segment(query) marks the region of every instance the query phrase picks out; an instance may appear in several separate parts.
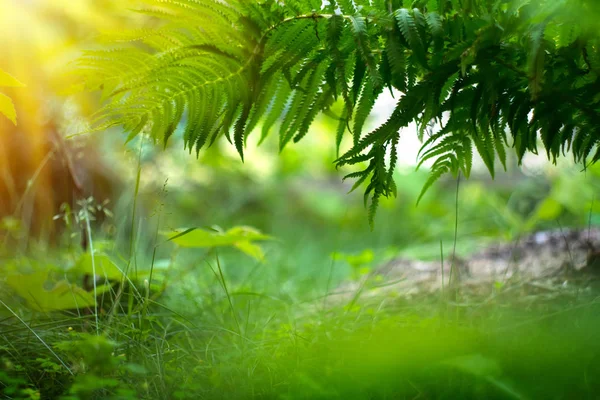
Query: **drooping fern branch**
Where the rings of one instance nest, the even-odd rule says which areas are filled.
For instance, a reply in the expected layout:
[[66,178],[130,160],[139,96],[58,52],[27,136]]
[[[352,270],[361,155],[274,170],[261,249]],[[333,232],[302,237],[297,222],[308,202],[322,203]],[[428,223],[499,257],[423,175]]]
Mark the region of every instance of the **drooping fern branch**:
[[[107,101],[94,123],[98,130],[121,124],[131,137],[146,131],[156,140],[167,141],[179,125],[184,129],[185,147],[198,152],[222,136],[234,144],[243,160],[246,137],[260,126],[261,141],[277,126],[280,148],[305,136],[316,116],[340,100],[344,104],[335,138],[338,148],[345,134],[351,134],[353,146],[338,157],[337,165],[366,166],[346,177],[356,180],[355,188],[366,182],[365,201],[370,198],[369,219],[372,224],[380,197],[395,194],[393,172],[398,156],[397,145],[401,129],[416,121],[423,144],[419,162],[434,160],[423,194],[442,174],[463,172],[468,178],[475,148],[493,176],[497,158],[504,166],[508,147],[513,147],[520,160],[528,152],[537,152],[539,139],[553,161],[570,149],[577,162],[594,162],[600,159],[600,42],[595,23],[600,7],[595,0],[422,0],[418,1],[382,0],[265,0],[146,0],[141,12],[162,22],[156,27],[114,34],[107,49],[87,52],[77,63],[89,90],[101,89]],[[400,95],[390,118],[371,133],[362,131],[377,98],[385,89]],[[439,127],[425,139],[427,125]]]

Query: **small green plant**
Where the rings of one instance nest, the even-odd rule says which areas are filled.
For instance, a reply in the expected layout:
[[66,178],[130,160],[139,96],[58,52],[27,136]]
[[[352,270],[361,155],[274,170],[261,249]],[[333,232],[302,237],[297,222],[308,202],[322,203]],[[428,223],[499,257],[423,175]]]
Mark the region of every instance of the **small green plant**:
[[40,395],[39,391],[29,387],[28,382],[24,379],[20,377],[11,376],[10,371],[15,368],[12,363],[6,360],[0,359],[3,364],[3,370],[0,371],[0,393],[4,395],[7,398],[13,398],[33,400],[40,400]]
[[136,390],[126,384],[128,375],[141,375],[145,372],[141,366],[127,362],[118,352],[123,350],[117,343],[103,336],[84,334],[78,334],[73,332],[72,337],[67,340],[56,343],[55,347],[60,351],[68,355],[76,375],[67,395],[60,398],[66,400],[73,400],[95,398],[132,399],[138,398]]

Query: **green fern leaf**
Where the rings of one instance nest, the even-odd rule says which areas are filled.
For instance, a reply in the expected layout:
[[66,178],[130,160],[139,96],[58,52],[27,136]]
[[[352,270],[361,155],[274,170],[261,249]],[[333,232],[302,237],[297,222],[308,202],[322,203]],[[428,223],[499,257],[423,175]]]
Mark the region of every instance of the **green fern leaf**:
[[292,91],[286,81],[282,80],[279,83],[279,87],[272,103],[270,110],[266,116],[263,124],[261,137],[259,143],[260,145],[268,135],[272,127],[277,121],[282,114],[289,100],[292,95]]
[[340,166],[346,164],[348,160],[349,160],[356,156],[369,146],[378,143],[384,143],[392,134],[396,134],[397,132],[403,124],[401,117],[401,109],[397,106],[392,115],[387,121],[375,130],[368,134],[354,145],[353,148],[348,151],[336,160],[336,165]]
[[[354,37],[360,58],[364,64],[364,68],[368,71],[368,76],[372,83],[373,87],[377,89],[382,86],[382,80],[377,67],[377,62],[370,47],[368,34],[367,33],[367,25],[364,17],[357,17],[351,16],[350,19]],[[357,93],[355,89],[355,100],[357,97]]]
[[257,85],[258,87],[262,87],[262,89],[254,103],[247,123],[246,130],[249,135],[261,121],[267,113],[270,105],[271,105],[279,87],[279,83],[281,80],[281,75],[278,74],[273,77],[265,77],[263,81]]
[[361,57],[357,57],[355,63],[353,75],[353,79],[352,92],[353,95],[352,100],[352,104],[353,108],[356,103],[357,103],[358,99],[363,83],[363,79],[365,75],[366,71],[366,65]]
[[539,24],[531,33],[530,39],[531,45],[529,64],[528,71],[529,69],[529,77],[530,81],[529,85],[529,89],[531,93],[532,100],[536,100],[542,88],[544,71],[545,49],[543,43],[543,37],[545,28],[545,24]]
[[354,123],[353,132],[355,145],[359,141],[362,135],[362,130],[366,120],[370,113],[381,90],[373,88],[372,81],[369,80],[363,87],[360,99],[354,115]]
[[326,103],[332,97],[327,93],[322,92],[317,94],[316,98],[308,108],[307,112],[304,115],[302,120],[297,120],[301,122],[298,127],[297,132],[293,139],[294,142],[298,142],[307,134],[309,129],[317,115],[324,108]]
[[394,178],[394,174],[396,167],[398,159],[398,148],[400,137],[400,135],[397,135],[392,138],[390,152],[390,160],[388,169],[387,174],[387,181],[385,186],[389,188],[390,194],[397,198],[397,187]]
[[410,11],[403,8],[396,11],[395,15],[398,26],[403,36],[408,43],[417,60],[424,68],[428,68],[423,41],[420,35],[414,18]]
[[371,152],[366,154],[358,154],[354,156],[346,158],[343,159],[336,163],[336,167],[340,167],[346,165],[355,165],[360,163],[363,162],[371,160],[372,156]]
[[[505,172],[507,169],[507,165],[506,163],[507,157],[504,140],[496,136],[495,139],[494,145],[500,162]],[[465,174],[467,177],[469,176]]]
[[429,12],[426,16],[426,22],[432,37],[434,48],[433,46],[434,53],[438,54],[443,51],[444,43],[444,38],[445,34],[442,19],[437,12]]
[[340,118],[339,119],[338,126],[336,132],[336,157],[339,158],[339,152],[340,148],[346,128],[348,124],[347,113],[348,113],[347,109],[344,109]]
[[[462,139],[463,139],[461,145],[460,151],[460,155],[459,159],[462,159],[461,169],[464,175],[468,179],[471,173],[473,161],[473,155],[472,140],[465,134]],[[505,160],[502,164],[505,165]]]
[[429,177],[425,183],[417,199],[416,205],[418,205],[422,198],[435,182],[440,179],[443,175],[447,173],[450,169],[448,165],[441,165],[443,166],[438,166],[438,168],[432,171]]
[[357,12],[352,0],[336,0],[342,14],[349,15],[355,15],[356,13]]
[[493,179],[495,176],[495,166],[494,168],[495,160],[495,152],[493,144],[493,139],[491,133],[488,131],[480,131],[475,132],[472,136],[472,140],[492,177]]
[[406,83],[406,63],[404,50],[397,35],[392,32],[387,37],[385,52],[389,61],[392,75],[391,80],[392,85],[397,89],[403,92],[407,90]]
[[382,194],[377,191],[375,191],[371,199],[371,203],[368,212],[368,220],[371,230],[374,230],[374,224],[375,216],[379,206],[379,200]]
[[243,109],[241,114],[235,123],[234,134],[234,141],[236,149],[243,163],[244,160],[244,154],[245,130],[246,124],[250,111],[250,107],[248,104],[243,106]]
[[419,162],[416,168],[418,169],[425,162],[435,157],[442,156],[459,151],[462,141],[460,136],[456,134],[445,137],[442,141],[425,152],[419,157]]

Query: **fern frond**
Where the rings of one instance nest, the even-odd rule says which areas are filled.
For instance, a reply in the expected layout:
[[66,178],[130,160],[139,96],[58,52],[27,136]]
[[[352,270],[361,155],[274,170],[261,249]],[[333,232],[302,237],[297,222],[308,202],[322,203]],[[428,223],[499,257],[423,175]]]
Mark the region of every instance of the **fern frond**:
[[536,100],[542,87],[544,71],[545,50],[543,44],[543,39],[545,24],[541,24],[533,29],[530,35],[531,46],[528,65],[530,83],[529,87],[533,101]]
[[495,175],[495,156],[494,141],[490,131],[486,130],[480,130],[475,132],[471,137],[489,172],[492,177],[496,176]]
[[348,112],[347,108],[345,108],[342,113],[341,117],[339,118],[338,125],[336,132],[336,157],[339,158],[339,152],[340,148],[346,128],[348,125]]
[[391,33],[389,33],[387,37],[385,52],[390,64],[391,76],[391,84],[397,89],[403,92],[406,92],[406,60],[405,51],[399,39],[398,35]]
[[336,0],[336,2],[338,6],[341,13],[347,15],[355,15],[356,13],[357,12],[352,0]]
[[352,84],[352,97],[351,102],[352,100],[351,109],[355,106],[358,100],[361,90],[366,71],[366,65],[361,57],[356,57],[354,66]]
[[358,106],[354,115],[354,122],[353,133],[355,140],[355,144],[359,141],[362,135],[362,130],[366,120],[370,113],[382,88],[376,89],[373,86],[372,81],[368,81],[363,87],[360,99],[358,103]]
[[457,152],[458,148],[462,143],[461,135],[457,134],[453,134],[449,135],[446,135],[443,140],[423,153],[419,158],[419,162],[417,165],[417,169],[425,162],[433,158],[441,155],[445,155],[449,153],[453,153]]
[[434,44],[433,49],[434,52],[439,54],[443,50],[444,44],[444,36],[445,36],[442,19],[440,15],[436,12],[429,12],[426,16],[426,22],[432,37],[433,43]]
[[[493,175],[496,156],[506,169],[507,148],[513,148],[520,162],[527,152],[537,153],[539,137],[548,158],[554,161],[569,149],[578,163],[599,160],[600,95],[600,39],[595,25],[585,24],[587,8],[578,1],[558,13],[555,0],[523,1],[483,1],[431,0],[413,2],[409,10],[407,1],[335,0],[248,1],[244,0],[141,0],[146,4],[138,11],[152,17],[153,25],[104,37],[105,48],[86,52],[75,66],[87,90],[100,90],[105,104],[92,121],[94,131],[122,125],[130,139],[142,132],[149,133],[155,142],[166,143],[181,127],[185,149],[198,153],[224,136],[235,146],[241,157],[249,133],[262,124],[260,144],[277,125],[281,147],[305,137],[318,114],[342,105],[335,134],[337,166],[351,165],[360,169],[346,177],[355,179],[355,187],[364,183],[371,224],[381,196],[394,195],[397,186],[393,179],[400,129],[416,121],[420,139],[425,139],[418,161],[434,160],[430,176],[420,196],[445,173],[470,175],[474,147]],[[365,122],[384,87],[402,92],[390,118],[371,132],[363,134]],[[339,154],[346,129],[353,134],[352,146]],[[425,130],[435,121],[444,127],[426,139]]]
[[408,9],[403,8],[396,11],[395,15],[399,29],[419,63],[424,67],[427,68],[427,62],[423,40],[417,28],[417,24],[414,17]]
[[276,123],[283,112],[285,107],[288,103],[288,99],[292,96],[292,91],[289,85],[285,80],[281,79],[278,83],[278,89],[268,112],[265,117],[262,129],[262,133],[261,138],[259,142],[260,143],[267,137],[272,126]]
[[403,125],[401,117],[402,111],[398,104],[392,115],[383,125],[382,125],[361,139],[347,152],[335,161],[338,167],[347,164],[351,164],[353,163],[348,161],[351,160],[372,144],[383,143],[399,130],[402,125]]
[[367,25],[364,17],[353,16],[348,18],[350,19],[354,37],[360,58],[365,67],[372,85],[377,91],[382,85],[382,80],[377,67],[377,60],[376,60],[369,43],[369,37],[367,33]]
[[395,181],[393,176],[395,171],[398,159],[398,148],[400,137],[401,136],[397,135],[392,138],[390,145],[390,160],[388,169],[387,174],[387,181],[385,187],[387,187],[389,192],[395,197],[397,197],[397,189]]
[[305,85],[300,85],[302,91],[298,90],[298,107],[296,108],[293,102],[289,114],[293,118],[293,122],[290,124],[288,129],[286,129],[285,120],[282,124],[281,133],[282,141],[280,144],[282,149],[297,132],[305,130],[301,136],[305,134],[316,113],[321,110],[322,94],[318,92],[321,87],[326,65],[323,63],[313,68],[309,77],[307,77]]
[[460,167],[465,177],[469,179],[473,162],[473,155],[472,140],[466,134],[461,138],[463,139],[461,144],[459,161],[461,165]]
[[432,169],[431,173],[429,177],[425,183],[417,199],[417,204],[419,204],[422,198],[433,184],[438,180],[445,174],[451,170],[449,164],[439,165],[436,169]]

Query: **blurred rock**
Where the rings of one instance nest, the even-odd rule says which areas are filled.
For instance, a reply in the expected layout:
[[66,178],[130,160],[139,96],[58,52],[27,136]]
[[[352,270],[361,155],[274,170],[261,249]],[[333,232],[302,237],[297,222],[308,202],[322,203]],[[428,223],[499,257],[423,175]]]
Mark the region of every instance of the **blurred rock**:
[[346,282],[336,289],[328,298],[332,304],[354,301],[358,298],[382,298],[386,296],[410,296],[438,291],[444,287],[463,288],[491,288],[495,284],[511,281],[521,282],[533,282],[545,280],[564,280],[578,277],[594,278],[598,275],[600,263],[600,228],[555,230],[538,232],[510,242],[493,245],[473,254],[465,259],[458,259],[452,264],[451,255],[446,257],[443,268],[440,261],[423,261],[404,258],[396,258],[376,269],[358,281]]

